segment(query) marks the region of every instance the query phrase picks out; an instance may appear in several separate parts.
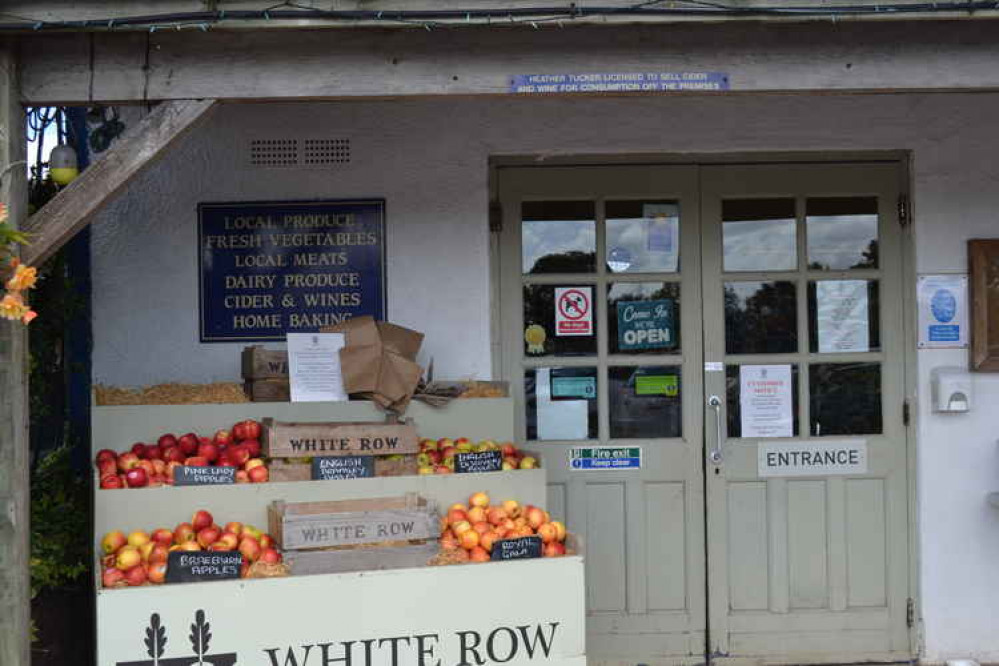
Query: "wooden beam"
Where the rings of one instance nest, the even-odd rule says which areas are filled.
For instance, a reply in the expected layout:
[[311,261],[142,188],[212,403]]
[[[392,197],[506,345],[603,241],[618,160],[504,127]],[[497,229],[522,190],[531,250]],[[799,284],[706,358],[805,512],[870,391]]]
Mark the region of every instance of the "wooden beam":
[[34,105],[100,102],[142,102],[146,100],[215,98],[233,100],[286,99],[336,99],[374,97],[508,94],[512,74],[611,72],[713,71],[729,73],[732,92],[875,92],[999,90],[999,69],[995,65],[995,24],[991,21],[900,21],[856,23],[742,23],[557,27],[543,23],[538,30],[520,27],[411,30],[157,31],[153,33],[42,34],[19,37],[23,63],[22,103]]
[[[29,473],[27,351],[27,335],[23,324],[0,320],[0,665],[29,666],[30,660],[29,493]],[[0,50],[0,173],[2,177],[0,200],[9,206],[9,222],[17,228],[24,217],[27,207],[25,118],[18,102],[19,94],[15,56],[9,51]]]
[[23,254],[24,261],[34,264],[40,263],[56,251],[91,220],[94,214],[136,175],[156,160],[182,135],[207,118],[216,105],[214,100],[186,100],[164,103],[155,109],[97,159],[74,181],[30,218],[23,228],[30,236],[30,242]]

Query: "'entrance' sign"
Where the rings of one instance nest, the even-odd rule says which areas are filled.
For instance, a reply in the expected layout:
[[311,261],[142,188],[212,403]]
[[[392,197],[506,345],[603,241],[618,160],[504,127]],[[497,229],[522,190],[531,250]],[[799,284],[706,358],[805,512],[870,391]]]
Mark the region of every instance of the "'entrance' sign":
[[863,474],[868,471],[866,440],[857,439],[829,441],[800,441],[760,442],[758,446],[758,473],[760,477],[829,476]]
[[252,203],[204,203],[199,205],[200,287],[200,337],[202,342],[283,340],[288,332],[314,332],[363,314],[385,319],[384,235],[384,201],[339,201]]

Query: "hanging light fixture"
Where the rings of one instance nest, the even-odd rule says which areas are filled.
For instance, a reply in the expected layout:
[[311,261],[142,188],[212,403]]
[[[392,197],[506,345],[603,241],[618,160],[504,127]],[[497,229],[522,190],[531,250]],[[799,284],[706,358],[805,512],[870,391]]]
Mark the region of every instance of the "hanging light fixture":
[[49,158],[49,172],[53,181],[60,185],[66,186],[73,181],[79,174],[78,164],[76,152],[71,146],[64,144],[59,144],[51,152]]

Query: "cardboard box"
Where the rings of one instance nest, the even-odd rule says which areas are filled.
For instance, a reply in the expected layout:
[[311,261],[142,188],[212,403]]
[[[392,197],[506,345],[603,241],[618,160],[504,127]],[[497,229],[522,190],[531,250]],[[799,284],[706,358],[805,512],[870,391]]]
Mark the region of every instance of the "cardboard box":
[[350,394],[369,398],[388,410],[398,412],[404,411],[417,387],[422,373],[421,368],[415,361],[424,337],[422,333],[386,322],[376,322],[370,315],[351,319],[335,327],[323,328],[323,332],[344,333],[346,346],[340,351],[341,368],[345,390]]

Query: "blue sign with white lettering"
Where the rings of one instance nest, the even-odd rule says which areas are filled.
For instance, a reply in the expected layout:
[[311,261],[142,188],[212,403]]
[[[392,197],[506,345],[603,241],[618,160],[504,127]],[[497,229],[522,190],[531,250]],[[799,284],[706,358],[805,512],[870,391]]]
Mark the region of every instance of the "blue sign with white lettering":
[[363,314],[385,319],[384,200],[346,201],[218,203],[199,204],[200,312],[201,342],[284,340],[287,332],[313,332]]
[[519,94],[560,93],[655,92],[696,92],[729,90],[729,75],[721,72],[691,72],[634,72],[518,75],[512,77],[511,81],[510,92]]
[[673,299],[668,299],[644,301],[623,301],[616,304],[618,324],[618,347],[622,351],[657,349],[670,349],[676,346],[676,338],[673,317]]

